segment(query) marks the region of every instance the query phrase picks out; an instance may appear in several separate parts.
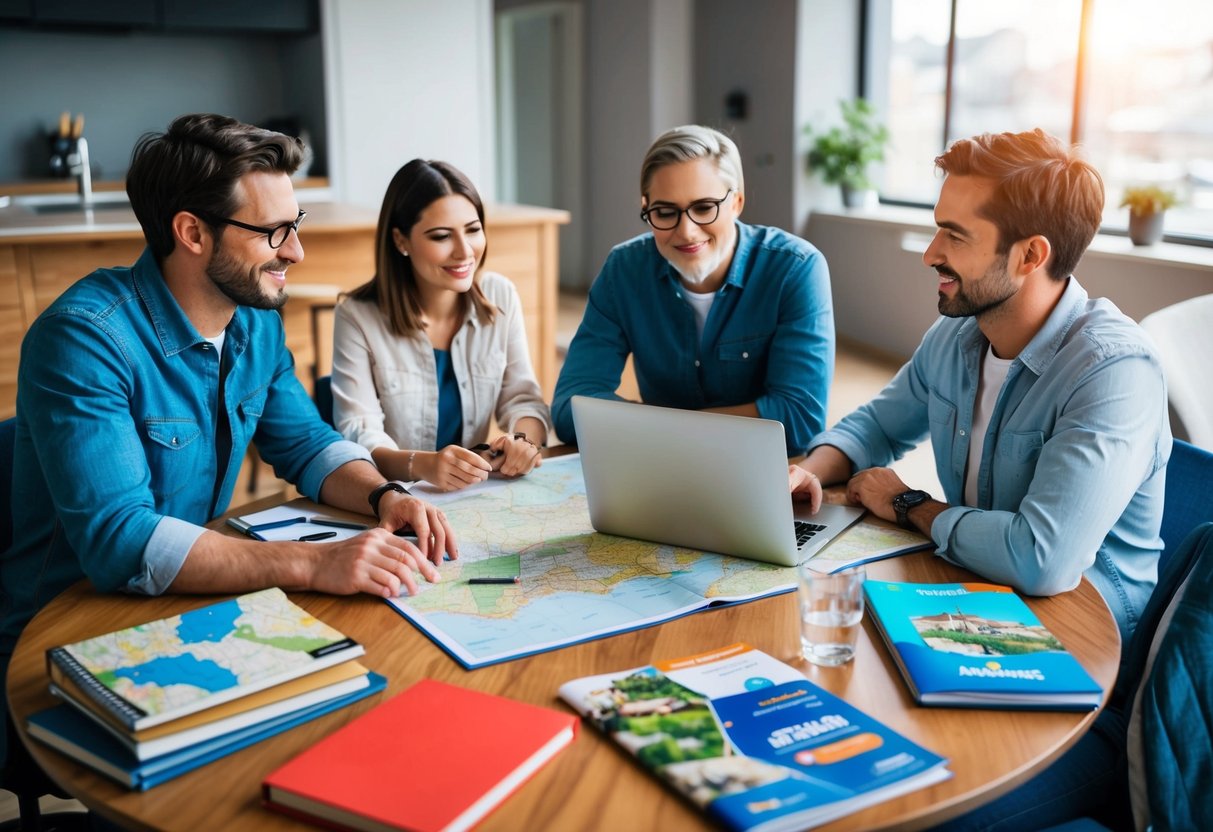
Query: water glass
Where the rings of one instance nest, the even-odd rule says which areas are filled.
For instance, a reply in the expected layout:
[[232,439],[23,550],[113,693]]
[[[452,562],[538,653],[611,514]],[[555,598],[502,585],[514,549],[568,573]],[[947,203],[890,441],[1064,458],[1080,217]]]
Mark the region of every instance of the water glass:
[[850,661],[854,656],[857,638],[864,610],[863,586],[866,574],[862,565],[830,574],[816,571],[804,564],[800,569],[799,591],[802,653],[805,659],[815,664],[826,666],[838,666]]

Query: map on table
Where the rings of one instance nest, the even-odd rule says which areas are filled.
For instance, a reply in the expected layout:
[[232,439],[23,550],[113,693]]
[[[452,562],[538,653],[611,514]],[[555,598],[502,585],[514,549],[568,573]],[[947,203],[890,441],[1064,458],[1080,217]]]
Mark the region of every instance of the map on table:
[[[795,589],[795,569],[668,545],[596,533],[590,523],[579,454],[548,459],[527,476],[514,480],[493,479],[462,491],[442,493],[423,482],[410,490],[442,507],[459,540],[460,559],[441,566],[442,581],[433,585],[420,580],[418,595],[388,601],[467,669],[483,666],[659,623],[718,604],[755,599]],[[468,585],[468,578],[520,576],[518,584]]]

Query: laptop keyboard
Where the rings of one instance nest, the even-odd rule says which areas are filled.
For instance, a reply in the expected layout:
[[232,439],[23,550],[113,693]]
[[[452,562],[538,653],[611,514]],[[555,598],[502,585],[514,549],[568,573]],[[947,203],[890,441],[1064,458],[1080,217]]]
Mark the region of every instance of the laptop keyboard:
[[824,530],[827,526],[804,521],[794,520],[797,547],[801,547],[814,536],[819,532]]

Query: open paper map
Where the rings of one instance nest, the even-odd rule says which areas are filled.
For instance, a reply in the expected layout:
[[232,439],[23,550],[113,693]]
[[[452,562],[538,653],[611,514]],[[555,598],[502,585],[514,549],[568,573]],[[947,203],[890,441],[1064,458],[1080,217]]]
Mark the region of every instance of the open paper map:
[[[443,494],[422,483],[411,491],[441,506],[459,537],[460,560],[443,564],[441,583],[421,584],[418,596],[393,599],[391,604],[466,667],[474,668],[658,623],[719,603],[754,599],[795,589],[795,569],[594,532],[590,522],[579,455],[554,458],[519,480],[491,480],[463,491]],[[521,576],[517,585],[468,585],[469,577]]]
[[815,571],[832,573],[881,559],[933,548],[932,540],[914,531],[903,529],[889,522],[866,516],[827,545],[807,563]]

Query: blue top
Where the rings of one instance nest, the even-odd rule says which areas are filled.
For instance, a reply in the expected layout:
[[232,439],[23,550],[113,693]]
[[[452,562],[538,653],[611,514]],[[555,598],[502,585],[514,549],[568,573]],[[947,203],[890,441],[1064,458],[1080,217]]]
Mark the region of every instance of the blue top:
[[451,351],[434,348],[433,352],[435,361],[438,390],[438,420],[436,448],[440,450],[448,445],[460,443],[463,433],[463,424],[462,405],[459,384],[451,358]]
[[632,355],[641,397],[645,403],[696,410],[755,402],[761,417],[783,422],[789,455],[802,453],[811,438],[825,427],[827,397],[834,363],[834,326],[828,269],[825,259],[813,245],[775,228],[737,223],[737,246],[725,280],[709,312],[702,339],[697,338],[694,314],[685,301],[678,274],[658,252],[651,232],[614,247],[591,289],[584,317],[571,344],[557,384],[552,409],[557,435],[566,442],[576,442],[570,399],[575,395],[614,398],[628,354]]
[[1092,299],[1073,277],[1044,325],[1013,362],[990,419],[978,473],[978,506],[965,506],[963,497],[975,398],[983,352],[988,343],[974,318],[939,318],[908,362],[876,398],[812,441],[812,446],[835,445],[852,461],[855,470],[887,465],[930,436],[947,509],[936,517],[931,530],[938,554],[987,578],[1032,595],[1052,595],[1075,588],[1084,574],[1103,595],[1126,641],[1155,586],[1166,467],[1171,447],[1165,384],[1157,355],[1141,329],[1106,299]]
[[325,478],[341,464],[370,455],[324,424],[295,375],[293,358],[285,346],[282,320],[278,312],[239,307],[226,330],[225,404],[232,437],[222,485],[218,490],[215,438],[220,360],[214,348],[194,328],[169,291],[152,255],[146,249],[133,267],[98,270],[69,288],[30,327],[23,343],[18,377],[17,430],[14,466],[14,543],[0,565],[0,660],[6,660],[24,624],[52,597],[83,576],[101,590],[159,594],[170,585],[206,522],[226,511],[246,448],[251,440],[277,473],[315,501]]

